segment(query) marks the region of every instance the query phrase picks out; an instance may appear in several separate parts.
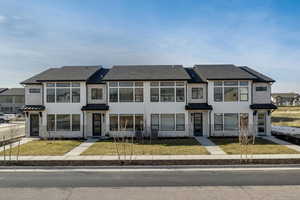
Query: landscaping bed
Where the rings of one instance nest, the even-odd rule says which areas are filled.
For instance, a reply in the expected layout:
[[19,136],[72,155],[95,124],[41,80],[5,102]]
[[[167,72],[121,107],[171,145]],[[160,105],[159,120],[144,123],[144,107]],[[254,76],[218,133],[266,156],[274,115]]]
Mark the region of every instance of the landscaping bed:
[[88,149],[80,155],[132,155],[191,155],[205,155],[209,154],[204,147],[201,146],[195,139],[191,138],[182,138],[180,139],[159,139],[150,141],[150,140],[139,141],[139,142],[133,140],[133,144],[130,139],[126,142],[118,141],[120,142],[115,142],[112,140],[104,141],[100,141],[94,144]]
[[[82,143],[81,141],[77,140],[35,140],[37,141],[32,141],[25,144],[19,146],[19,156],[60,156],[70,151]],[[18,147],[14,147],[13,149],[12,147],[12,151],[11,155],[17,155],[18,151]],[[5,154],[9,156],[9,148],[7,148]],[[0,153],[3,157],[4,152],[2,151]]]
[[[248,154],[299,154],[300,152],[298,152],[292,149],[290,149],[286,147],[261,138],[257,138],[255,139],[255,143],[253,146],[252,144],[248,146]],[[241,152],[241,146],[239,143],[239,139],[237,138],[209,138],[210,140],[220,147],[224,151],[228,154],[240,154]]]

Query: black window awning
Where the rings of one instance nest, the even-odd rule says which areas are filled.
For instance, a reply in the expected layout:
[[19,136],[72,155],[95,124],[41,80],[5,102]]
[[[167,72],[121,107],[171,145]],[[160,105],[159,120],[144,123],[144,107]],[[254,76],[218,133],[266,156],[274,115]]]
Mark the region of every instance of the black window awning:
[[22,107],[21,110],[25,112],[28,111],[44,111],[45,110],[45,106],[41,105],[26,105]]
[[83,106],[81,110],[84,111],[92,111],[101,110],[105,110],[103,111],[109,110],[109,106],[106,104],[88,104],[85,106]]
[[186,105],[185,108],[187,110],[211,110],[213,109],[212,106],[206,103],[190,103]]
[[250,108],[254,110],[261,109],[267,109],[268,110],[277,109],[277,106],[273,104],[269,103],[271,104],[254,104],[250,105]]

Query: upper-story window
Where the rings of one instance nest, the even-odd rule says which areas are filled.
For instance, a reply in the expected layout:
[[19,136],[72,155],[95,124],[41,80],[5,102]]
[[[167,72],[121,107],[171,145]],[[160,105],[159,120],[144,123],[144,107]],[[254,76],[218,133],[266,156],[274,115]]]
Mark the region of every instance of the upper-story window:
[[163,82],[151,82],[150,85],[151,86],[150,91],[150,101],[153,102],[184,102],[185,96],[185,88],[184,90],[185,83],[183,82],[174,82],[167,81]]
[[101,88],[92,88],[91,91],[91,99],[94,100],[102,100],[103,98],[103,89]]
[[257,87],[256,88],[256,92],[266,92],[267,91],[267,87],[265,86],[259,86]]
[[192,88],[192,99],[196,99],[194,100],[199,99],[203,99],[203,88]]
[[75,103],[79,103],[80,101],[80,83],[47,83],[46,86],[46,99],[47,103],[71,103],[69,102]]
[[29,91],[29,93],[40,93],[40,89],[38,88],[30,88]]
[[109,85],[109,98],[110,102],[142,102],[144,101],[143,86],[143,82],[134,82],[125,81],[121,82],[110,82]]
[[231,80],[229,81],[214,81],[214,101],[217,102],[229,102],[244,101],[248,101],[249,99],[249,82],[247,81],[241,81]]

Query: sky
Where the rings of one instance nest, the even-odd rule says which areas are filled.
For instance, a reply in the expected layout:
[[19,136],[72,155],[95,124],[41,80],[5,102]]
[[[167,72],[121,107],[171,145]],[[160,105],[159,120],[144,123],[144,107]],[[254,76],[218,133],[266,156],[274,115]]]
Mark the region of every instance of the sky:
[[109,1],[93,0],[28,0],[24,1],[12,0],[0,0],[0,87],[20,87],[20,82],[50,67],[57,67],[71,65],[101,65],[108,68],[114,65],[141,64],[181,64],[187,67],[191,67],[195,64],[234,64],[240,66],[248,66],[272,77],[276,82],[273,86],[273,92],[300,92],[300,1],[296,0],[239,0],[115,0]]

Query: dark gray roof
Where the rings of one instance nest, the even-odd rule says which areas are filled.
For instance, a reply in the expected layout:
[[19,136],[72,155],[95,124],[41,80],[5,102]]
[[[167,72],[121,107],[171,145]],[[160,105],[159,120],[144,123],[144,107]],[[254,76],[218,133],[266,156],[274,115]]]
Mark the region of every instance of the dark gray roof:
[[211,110],[213,109],[212,106],[206,103],[188,103],[185,107],[186,110]]
[[187,81],[190,83],[206,83],[206,82],[202,80],[199,76],[194,70],[193,68],[185,68],[186,72],[188,73],[191,78],[191,79]]
[[231,64],[223,64],[221,65],[196,65],[194,66],[194,70],[199,76],[203,81],[212,80],[255,80],[258,78],[236,66]]
[[1,93],[8,89],[9,88],[0,88],[0,93]]
[[89,111],[95,110],[93,111],[100,110],[109,110],[109,106],[106,104],[88,104],[85,106],[83,106],[81,110],[83,111],[87,111],[91,110]]
[[185,70],[182,65],[128,65],[126,66],[113,66],[106,75],[103,80],[107,81],[128,80],[188,80],[191,78],[190,77]]
[[26,80],[21,83],[22,84],[35,84],[46,81],[85,81],[89,79],[94,73],[101,69],[101,66],[63,66],[65,67],[57,68],[51,68]]
[[25,94],[25,89],[23,88],[11,88],[4,91],[5,92],[0,93],[0,96],[24,96]]
[[45,110],[45,106],[41,105],[25,105],[20,109],[23,111],[41,111]]
[[256,109],[254,110],[259,109],[269,109],[267,110],[272,109],[277,109],[277,106],[273,104],[269,103],[271,104],[254,104],[250,105],[251,110],[252,109]]
[[104,76],[108,73],[109,69],[103,68],[100,69],[102,70],[99,70],[95,73],[87,80],[87,84],[104,84],[105,82],[103,80]]
[[240,67],[240,68],[253,75],[257,77],[257,80],[254,81],[258,82],[274,82],[276,81],[271,78],[252,69],[246,66],[244,66]]

